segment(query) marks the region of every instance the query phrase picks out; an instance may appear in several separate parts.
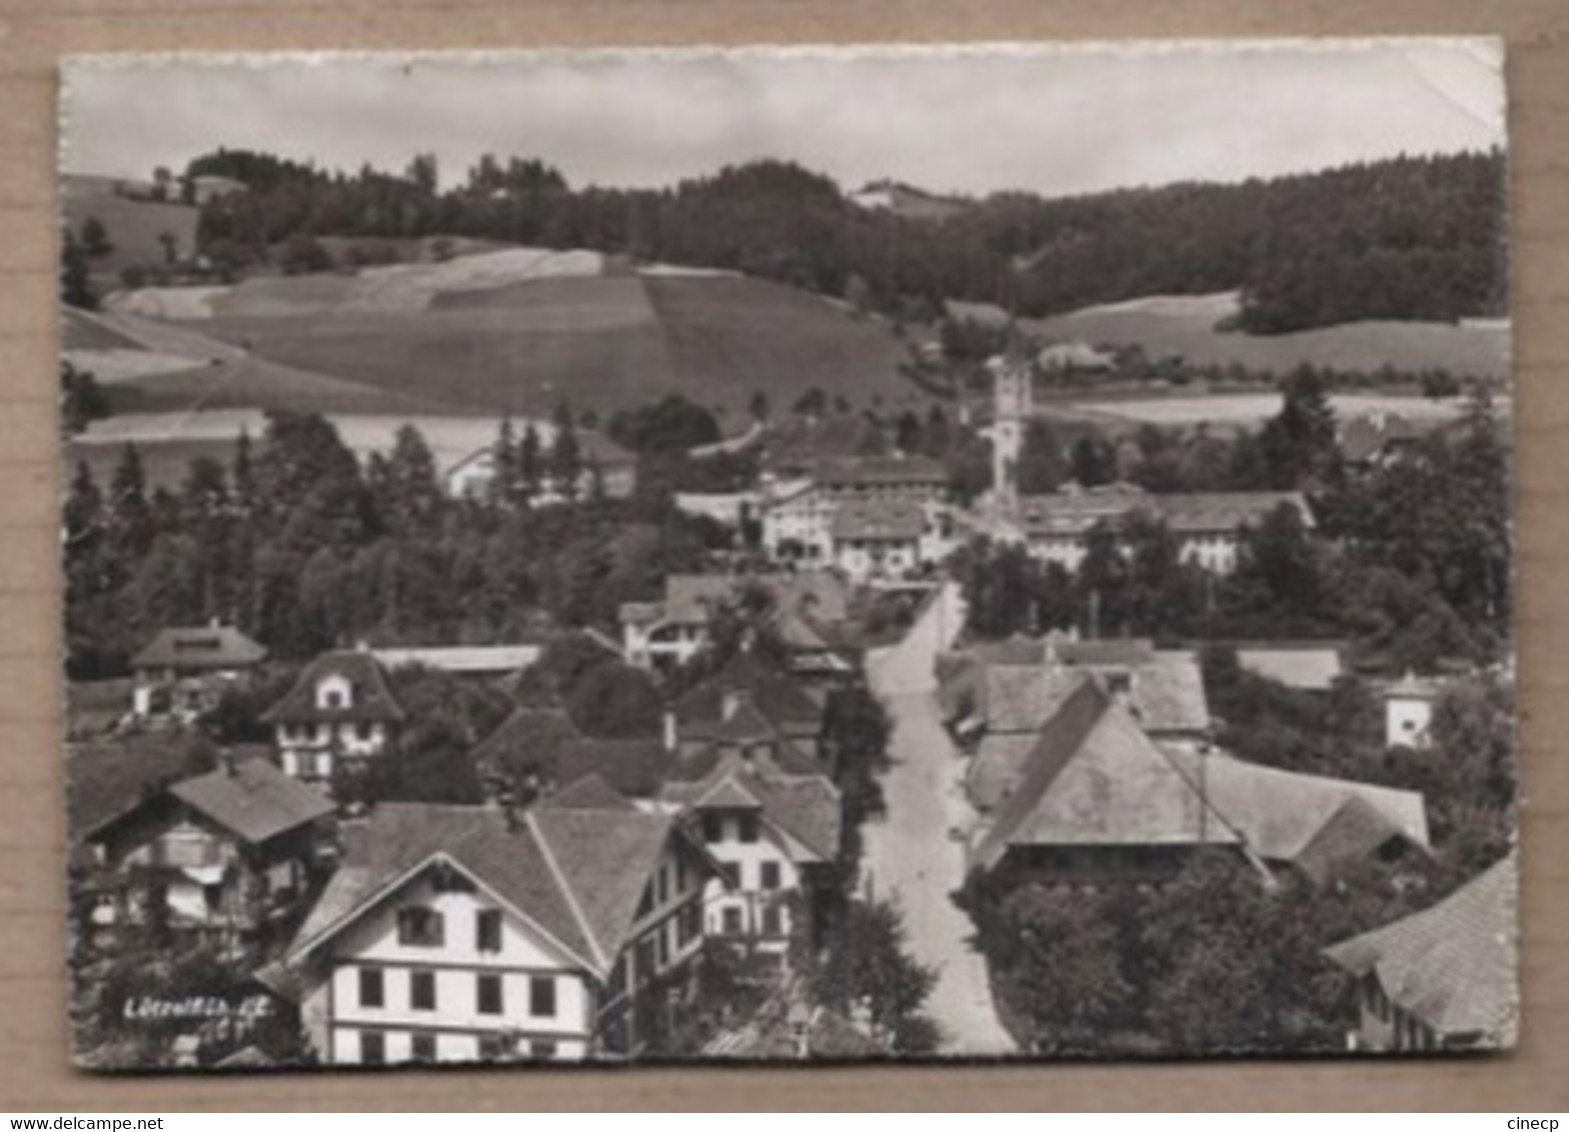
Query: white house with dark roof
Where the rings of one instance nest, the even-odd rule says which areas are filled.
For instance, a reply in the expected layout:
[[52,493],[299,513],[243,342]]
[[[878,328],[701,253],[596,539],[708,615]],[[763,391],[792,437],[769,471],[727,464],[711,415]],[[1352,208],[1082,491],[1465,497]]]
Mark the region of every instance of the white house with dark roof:
[[917,454],[886,456],[841,456],[811,461],[803,478],[767,483],[762,510],[762,545],[766,554],[775,561],[794,564],[823,565],[832,561],[836,555],[834,525],[843,505],[901,501],[918,505],[925,512],[940,503],[947,490],[947,472],[939,462]]
[[285,773],[305,781],[326,783],[345,761],[361,761],[381,755],[406,715],[393,694],[385,669],[367,649],[325,653],[308,664],[289,691],[260,718],[273,727],[280,763]]
[[1416,1052],[1443,1049],[1505,1049],[1514,1046],[1519,1013],[1518,958],[1518,854],[1514,851],[1432,907],[1328,947],[1323,954],[1354,978],[1358,1023],[1348,1035],[1348,1048]]
[[1124,483],[1100,488],[1021,497],[1006,522],[1035,557],[1076,572],[1088,552],[1089,533],[1099,524],[1115,525],[1132,514],[1141,513],[1165,524],[1177,541],[1180,559],[1218,574],[1230,574],[1236,567],[1244,527],[1257,524],[1280,505],[1294,507],[1308,529],[1315,523],[1305,498],[1300,492],[1256,492],[1152,494]]
[[704,900],[705,929],[711,935],[752,940],[761,950],[784,953],[798,914],[809,914],[811,892],[827,867],[837,861],[842,847],[842,801],[838,790],[816,761],[796,750],[788,738],[743,697],[727,702],[728,713],[710,733],[703,748],[686,750],[678,767],[679,778],[666,784],[658,797],[661,806],[680,814],[728,874],[727,883],[709,882]]
[[267,649],[237,628],[215,620],[207,626],[164,628],[130,660],[134,678],[132,712],[138,719],[171,718],[188,722],[214,707],[225,688],[233,685],[266,659]]
[[689,970],[703,939],[702,891],[718,866],[670,814],[643,812],[591,779],[524,810],[420,804],[380,805],[363,822],[345,825],[343,862],[268,981],[299,1000],[306,1036],[326,1064],[345,1065],[432,1061],[577,1060],[634,1056],[687,995]]

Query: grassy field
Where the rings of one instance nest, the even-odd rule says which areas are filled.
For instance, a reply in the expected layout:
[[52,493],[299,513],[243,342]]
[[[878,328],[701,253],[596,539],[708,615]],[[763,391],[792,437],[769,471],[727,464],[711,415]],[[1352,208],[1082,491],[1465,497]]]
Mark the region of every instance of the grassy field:
[[341,310],[326,314],[278,316],[220,316],[185,325],[285,367],[343,378],[358,385],[422,401],[430,412],[547,414],[561,398],[604,414],[676,392],[724,412],[727,426],[739,423],[754,392],[762,389],[781,410],[814,385],[845,394],[862,407],[878,396],[887,406],[922,400],[898,370],[904,347],[881,325],[857,321],[827,302],[783,286],[740,277],[567,275],[497,288],[439,294],[429,309],[396,313]]
[[[1076,400],[1060,408],[1048,406],[1042,410],[1044,415],[1079,421],[1097,420],[1132,426],[1151,424],[1164,427],[1187,427],[1204,423],[1224,429],[1256,426],[1279,412],[1283,401],[1279,392],[1177,395],[1155,398],[1131,398],[1101,401]],[[1397,414],[1418,423],[1436,423],[1454,419],[1464,410],[1464,400],[1457,398],[1436,401],[1423,398],[1375,394],[1336,394],[1331,398],[1336,415],[1341,420],[1385,414]]]
[[[1216,365],[1240,364],[1250,369],[1283,374],[1303,363],[1373,373],[1385,365],[1412,372],[1441,367],[1455,374],[1498,379],[1508,375],[1509,331],[1500,327],[1435,323],[1367,321],[1272,336],[1260,336],[1218,331],[1215,325],[1238,309],[1235,293],[1196,296],[1161,296],[1089,308],[1045,319],[1020,320],[1025,329],[1044,338],[1083,341],[1099,346],[1141,346],[1153,357],[1178,356],[1193,364]],[[1000,310],[977,304],[955,304],[955,312],[980,318],[1001,317]]]
[[174,236],[178,255],[185,256],[194,252],[198,209],[189,205],[128,199],[107,191],[107,185],[96,183],[91,179],[74,179],[69,176],[63,179],[61,207],[65,224],[79,235],[82,225],[89,216],[96,217],[105,227],[112,250],[108,255],[91,259],[90,264],[93,275],[117,282],[121,269],[133,265],[157,265],[165,262],[166,252],[159,238],[166,231]]

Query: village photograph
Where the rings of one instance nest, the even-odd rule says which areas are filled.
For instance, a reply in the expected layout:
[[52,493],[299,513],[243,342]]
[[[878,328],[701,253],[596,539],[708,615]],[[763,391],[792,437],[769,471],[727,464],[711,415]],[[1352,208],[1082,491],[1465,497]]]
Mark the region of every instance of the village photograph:
[[1513,450],[1502,45],[1484,38],[1113,45],[74,58],[64,65],[59,179],[63,614],[72,1056],[85,1070],[201,1071],[490,1064],[1331,1056],[1508,1050],[1518,1032]]

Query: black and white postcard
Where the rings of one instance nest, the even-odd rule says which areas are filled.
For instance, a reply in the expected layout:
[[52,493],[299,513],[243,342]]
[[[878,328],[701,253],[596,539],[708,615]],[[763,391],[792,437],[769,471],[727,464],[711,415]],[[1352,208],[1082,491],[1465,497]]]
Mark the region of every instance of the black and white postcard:
[[77,1064],[91,1069],[208,1071],[449,1063],[1125,1058],[1477,1051],[1512,1047],[1517,1021],[1512,451],[1503,53],[1489,38],[642,51],[78,57],[64,65],[59,200],[71,1015]]

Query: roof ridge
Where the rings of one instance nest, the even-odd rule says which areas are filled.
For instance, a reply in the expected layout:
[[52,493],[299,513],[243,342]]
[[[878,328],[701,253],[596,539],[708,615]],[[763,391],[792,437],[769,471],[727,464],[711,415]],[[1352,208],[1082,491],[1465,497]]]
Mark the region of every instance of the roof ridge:
[[605,954],[601,942],[596,936],[577,895],[560,864],[555,853],[538,821],[534,811],[530,809],[523,813],[524,821],[531,835],[539,846],[546,865],[563,896],[577,924],[600,966],[602,971],[608,971],[612,964]]

